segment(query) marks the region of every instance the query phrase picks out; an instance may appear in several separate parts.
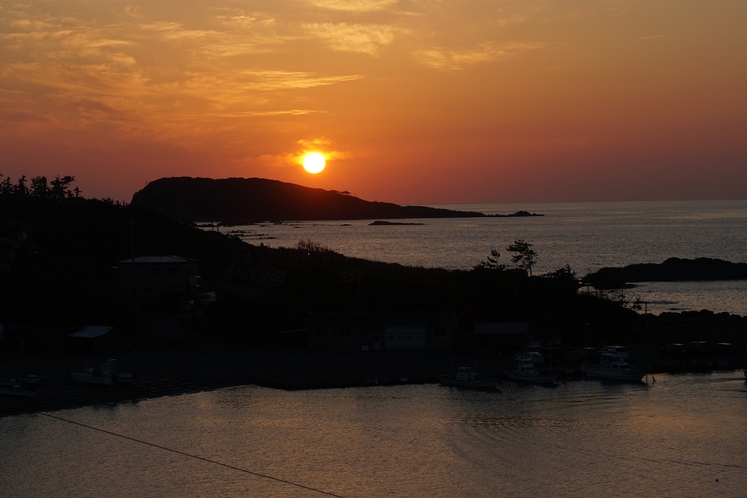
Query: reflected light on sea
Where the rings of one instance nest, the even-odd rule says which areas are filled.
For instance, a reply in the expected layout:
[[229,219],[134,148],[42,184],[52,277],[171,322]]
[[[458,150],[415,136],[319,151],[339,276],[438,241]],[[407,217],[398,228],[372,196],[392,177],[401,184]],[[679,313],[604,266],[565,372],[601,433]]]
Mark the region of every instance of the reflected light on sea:
[[697,375],[660,375],[649,384],[609,384],[593,381],[570,381],[553,388],[502,383],[494,392],[461,390],[432,384],[287,392],[250,386],[118,405],[110,408],[84,408],[52,414],[83,426],[39,415],[0,418],[0,483],[6,496],[255,496],[436,497],[634,496],[743,496],[747,485],[747,448],[744,444],[744,429],[747,425],[747,391],[742,371]]

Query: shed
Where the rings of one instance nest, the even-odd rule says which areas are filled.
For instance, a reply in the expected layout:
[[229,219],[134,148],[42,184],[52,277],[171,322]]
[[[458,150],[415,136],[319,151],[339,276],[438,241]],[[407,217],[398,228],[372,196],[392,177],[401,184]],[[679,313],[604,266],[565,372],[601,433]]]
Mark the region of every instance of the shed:
[[474,332],[470,341],[470,349],[474,349],[485,352],[506,353],[513,353],[519,350],[529,339],[528,330],[528,323],[522,322],[511,322],[499,323],[475,323]]
[[174,296],[180,298],[184,298],[195,294],[198,286],[197,265],[197,260],[173,255],[161,255],[157,256],[141,256],[118,261],[120,277],[120,287],[122,294],[135,298],[157,298]]
[[88,325],[71,334],[68,335],[70,342],[70,349],[82,352],[96,352],[113,351],[115,341],[114,334],[114,326],[92,325]]

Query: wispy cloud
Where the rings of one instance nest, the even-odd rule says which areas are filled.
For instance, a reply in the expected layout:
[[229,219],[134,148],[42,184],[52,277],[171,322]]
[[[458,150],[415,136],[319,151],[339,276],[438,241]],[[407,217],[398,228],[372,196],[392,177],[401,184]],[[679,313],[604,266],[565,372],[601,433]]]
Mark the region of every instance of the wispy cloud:
[[447,50],[439,47],[420,51],[416,54],[421,63],[428,67],[443,70],[459,70],[470,65],[489,62],[510,57],[517,57],[524,52],[546,48],[547,44],[543,43],[502,43],[486,42],[472,49],[458,50]]
[[306,148],[310,148],[318,146],[328,145],[330,144],[330,140],[326,138],[316,138],[312,139],[301,139],[296,142]]
[[332,50],[339,51],[363,53],[376,56],[382,47],[390,44],[394,41],[396,33],[406,33],[406,31],[394,26],[387,25],[365,24],[330,23],[310,23],[303,26],[311,36],[324,41]]
[[339,11],[354,12],[369,12],[387,9],[400,1],[398,0],[307,0],[307,3],[320,8]]

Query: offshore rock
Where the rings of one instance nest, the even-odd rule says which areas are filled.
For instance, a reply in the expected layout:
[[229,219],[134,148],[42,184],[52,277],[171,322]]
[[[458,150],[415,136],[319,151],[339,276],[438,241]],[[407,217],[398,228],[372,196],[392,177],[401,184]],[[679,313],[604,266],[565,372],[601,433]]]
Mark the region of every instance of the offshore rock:
[[706,258],[687,259],[677,258],[670,258],[659,264],[651,263],[629,265],[621,268],[611,267],[606,267],[585,277],[582,281],[599,289],[607,289],[622,288],[632,282],[661,281],[667,282],[682,281],[735,280],[747,279],[747,263],[734,263],[718,259]]

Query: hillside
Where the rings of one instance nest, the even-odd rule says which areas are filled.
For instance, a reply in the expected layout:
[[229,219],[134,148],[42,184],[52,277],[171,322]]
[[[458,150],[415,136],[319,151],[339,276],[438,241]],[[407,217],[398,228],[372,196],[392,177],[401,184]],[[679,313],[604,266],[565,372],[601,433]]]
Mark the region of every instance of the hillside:
[[261,178],[239,178],[219,179],[180,177],[160,179],[149,183],[146,187],[134,194],[131,202],[132,206],[158,211],[182,221],[218,221],[230,223],[258,221],[311,220],[438,218],[467,217],[484,217],[483,213],[458,211],[418,206],[402,206],[391,203],[366,201],[346,193],[313,188]]

